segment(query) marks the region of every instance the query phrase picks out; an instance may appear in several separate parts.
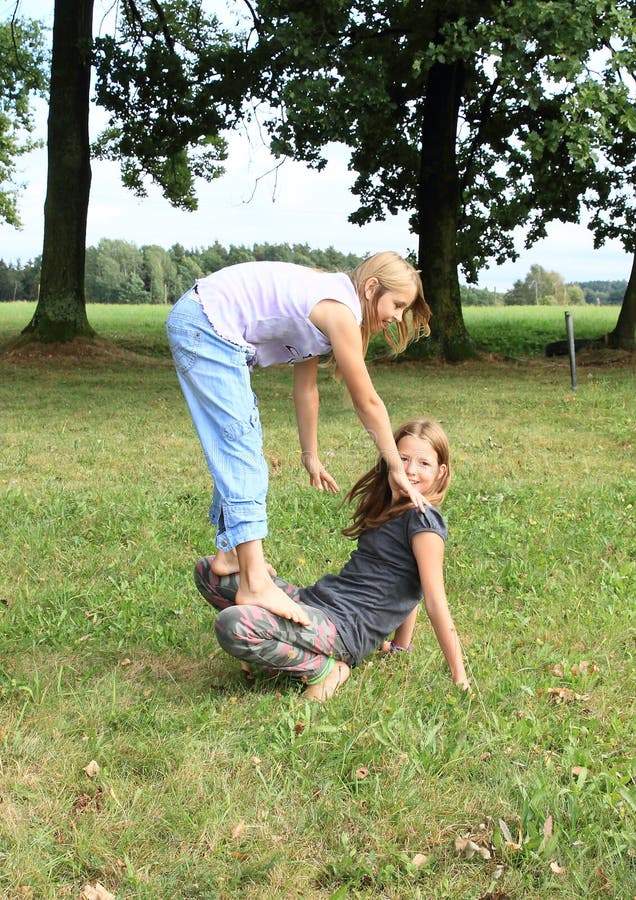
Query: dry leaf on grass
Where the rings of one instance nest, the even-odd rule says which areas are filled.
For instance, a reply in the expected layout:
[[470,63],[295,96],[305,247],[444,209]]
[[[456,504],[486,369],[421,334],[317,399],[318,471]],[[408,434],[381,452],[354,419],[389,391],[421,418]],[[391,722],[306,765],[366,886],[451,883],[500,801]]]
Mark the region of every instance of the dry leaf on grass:
[[504,845],[508,850],[517,851],[522,850],[521,837],[518,842],[514,840],[506,822],[502,819],[499,819],[498,823],[502,834],[504,838]]
[[93,778],[99,773],[100,769],[98,764],[95,760],[91,760],[83,769],[83,770],[89,778]]
[[455,840],[455,848],[458,854],[467,859],[471,859],[475,854],[486,860],[491,859],[491,853],[489,849],[479,845],[472,840],[470,836],[464,837],[458,837]]
[[576,693],[569,688],[548,688],[547,692],[549,700],[552,700],[558,704],[561,703],[567,703],[577,701],[583,701],[589,699],[589,695],[581,695]]
[[245,822],[241,821],[235,825],[231,832],[231,838],[235,839],[239,838],[245,829]]
[[544,823],[543,828],[544,842],[550,839],[552,835],[553,831],[553,819],[552,815],[548,815]]
[[583,660],[577,664],[573,665],[571,669],[572,674],[576,676],[586,676],[598,672],[599,668],[594,660]]
[[548,668],[548,673],[556,677],[561,678],[564,676],[564,667],[562,663],[558,663]]
[[553,873],[558,875],[563,874],[566,870],[566,868],[561,866],[554,860],[550,862],[550,868]]
[[96,882],[94,885],[86,884],[83,888],[79,896],[79,900],[116,900],[116,896],[108,891],[100,882]]

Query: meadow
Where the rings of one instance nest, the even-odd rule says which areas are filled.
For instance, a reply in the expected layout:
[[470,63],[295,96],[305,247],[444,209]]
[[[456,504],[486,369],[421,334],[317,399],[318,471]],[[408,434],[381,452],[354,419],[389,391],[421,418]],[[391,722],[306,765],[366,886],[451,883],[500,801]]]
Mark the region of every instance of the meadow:
[[[0,891],[3,898],[260,898],[470,898],[488,900],[636,896],[636,768],[634,757],[636,618],[636,384],[634,360],[581,355],[577,391],[572,391],[567,357],[543,359],[542,344],[564,338],[563,311],[552,308],[467,308],[466,325],[487,358],[455,366],[420,362],[371,364],[372,376],[395,424],[420,414],[440,420],[450,436],[454,479],[443,508],[449,527],[445,569],[449,602],[463,642],[473,694],[455,691],[424,613],[419,616],[412,653],[366,660],[330,702],[317,706],[281,677],[248,682],[214,639],[213,614],[191,582],[194,562],[214,549],[207,514],[211,491],[209,476],[168,356],[163,329],[165,307],[91,307],[88,319],[118,350],[109,360],[21,360],[0,353],[0,794]],[[310,490],[300,463],[286,368],[255,372],[270,474],[268,558],[283,576],[302,585],[342,566],[352,547],[340,532],[349,519],[341,498]],[[321,456],[344,490],[373,463],[374,451],[340,385],[321,370]],[[614,325],[616,307],[574,310],[576,337],[595,337]],[[29,321],[30,305],[0,303],[0,349]]]

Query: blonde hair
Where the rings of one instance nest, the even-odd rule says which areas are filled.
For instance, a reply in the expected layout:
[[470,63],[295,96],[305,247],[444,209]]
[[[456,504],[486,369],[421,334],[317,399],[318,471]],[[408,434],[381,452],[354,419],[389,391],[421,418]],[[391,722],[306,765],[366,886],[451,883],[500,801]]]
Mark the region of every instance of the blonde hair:
[[[388,466],[383,457],[379,456],[375,466],[359,479],[350,490],[345,499],[350,503],[356,501],[357,504],[352,517],[352,524],[345,528],[342,533],[349,538],[358,538],[366,529],[376,527],[400,515],[413,505],[408,497],[394,504],[388,477]],[[408,436],[427,441],[435,452],[439,466],[445,466],[444,470],[439,472],[438,478],[426,498],[431,505],[441,505],[451,482],[450,448],[447,436],[440,424],[428,419],[414,419],[400,426],[394,433],[396,446],[403,437]]]
[[[360,300],[362,309],[362,319],[361,328],[364,354],[366,355],[371,335],[371,313],[384,293],[389,292],[403,293],[415,288],[415,298],[401,321],[396,323],[397,341],[388,329],[384,331],[385,340],[395,354],[402,352],[411,341],[430,334],[429,322],[431,311],[425,299],[419,271],[395,252],[385,251],[373,255],[364,260],[349,274]],[[371,299],[367,300],[365,293],[365,284],[371,278],[376,278],[378,283]]]

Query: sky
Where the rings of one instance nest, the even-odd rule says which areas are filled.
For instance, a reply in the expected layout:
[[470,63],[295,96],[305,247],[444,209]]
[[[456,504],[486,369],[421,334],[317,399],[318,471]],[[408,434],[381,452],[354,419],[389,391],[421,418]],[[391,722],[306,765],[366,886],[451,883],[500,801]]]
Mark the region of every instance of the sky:
[[[261,243],[307,244],[315,250],[332,246],[342,253],[366,254],[391,249],[403,255],[417,247],[416,237],[409,233],[407,214],[391,216],[385,221],[359,226],[348,223],[348,217],[358,206],[350,190],[356,174],[348,170],[348,149],[334,144],[327,149],[327,167],[318,173],[288,159],[278,168],[257,134],[244,132],[230,136],[226,174],[210,183],[198,182],[199,209],[193,213],[174,209],[155,186],[149,185],[147,198],[138,198],[122,186],[117,163],[93,161],[86,244],[93,247],[103,238],[127,240],[137,245],[156,244],[167,249],[178,242],[187,249],[205,248],[217,241],[225,247]],[[584,226],[550,223],[547,238],[524,251],[522,230],[515,237],[520,259],[500,266],[491,265],[480,273],[479,286],[504,293],[518,279],[523,280],[533,263],[560,274],[567,283],[600,280],[628,280],[632,261],[617,241],[595,251],[591,235]],[[42,253],[43,211],[46,188],[46,151],[42,148],[19,159],[17,180],[25,184],[19,204],[22,230],[0,223],[0,258],[7,263],[25,262]],[[52,22],[52,3],[42,0],[20,0],[20,14]],[[36,112],[37,136],[46,137],[46,107],[40,103]],[[95,137],[104,123],[99,110],[91,110],[91,136]],[[0,19],[11,16],[15,0],[0,0]]]

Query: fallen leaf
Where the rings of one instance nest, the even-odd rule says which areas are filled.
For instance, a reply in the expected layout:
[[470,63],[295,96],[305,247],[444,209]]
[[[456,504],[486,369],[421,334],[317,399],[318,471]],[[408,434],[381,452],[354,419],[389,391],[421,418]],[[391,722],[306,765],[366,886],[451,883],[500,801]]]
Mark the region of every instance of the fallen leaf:
[[255,766],[259,766],[261,762],[261,760],[259,757],[255,756],[252,757],[252,762]]
[[553,831],[553,819],[552,815],[548,815],[543,826],[544,842],[550,839],[552,835]]
[[458,854],[467,859],[471,859],[476,854],[486,860],[491,859],[491,852],[485,847],[481,847],[469,837],[458,837],[455,840],[455,848]]
[[89,778],[93,778],[99,773],[100,769],[98,764],[95,760],[91,760],[83,769],[83,770]]
[[276,476],[281,474],[281,469],[280,460],[277,458],[272,458],[272,474]]
[[306,723],[302,722],[297,722],[294,727],[294,731],[297,735],[302,733],[306,726]]
[[583,660],[577,664],[573,665],[571,669],[572,674],[576,676],[586,676],[598,672],[599,668],[594,660]]
[[588,694],[583,695],[576,693],[569,688],[558,688],[554,687],[547,690],[548,698],[553,700],[557,703],[567,703],[575,701],[583,701],[589,698]]
[[560,678],[564,676],[564,668],[562,663],[558,663],[548,668],[548,672],[552,675]]
[[566,868],[561,866],[554,860],[550,862],[550,867],[551,871],[555,874],[563,874],[566,870]]
[[513,843],[513,839],[507,824],[503,819],[499,819],[498,823],[505,840],[508,842]]
[[96,882],[95,885],[85,884],[80,895],[80,900],[116,900],[116,896],[108,891],[100,882]]
[[361,766],[356,771],[355,775],[358,780],[362,780],[369,776],[370,772],[366,766]]
[[412,858],[411,862],[412,865],[418,868],[426,865],[429,861],[430,857],[424,854],[418,853]]
[[235,839],[239,838],[245,829],[245,822],[241,821],[235,825],[231,832],[231,838]]

